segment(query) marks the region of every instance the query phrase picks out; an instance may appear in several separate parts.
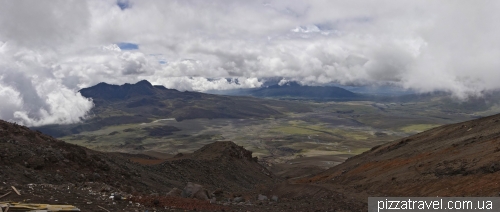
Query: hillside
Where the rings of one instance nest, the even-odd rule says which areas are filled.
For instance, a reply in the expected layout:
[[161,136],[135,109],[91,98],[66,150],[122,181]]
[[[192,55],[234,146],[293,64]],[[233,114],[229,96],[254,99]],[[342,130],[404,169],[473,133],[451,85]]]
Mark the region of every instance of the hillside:
[[134,115],[149,118],[157,117],[162,118],[174,118],[179,121],[187,119],[204,118],[239,118],[280,116],[282,113],[271,106],[278,103],[269,101],[262,101],[251,98],[239,98],[213,95],[187,91],[183,92],[173,89],[168,89],[162,86],[153,86],[147,81],[143,80],[135,84],[111,85],[104,83],[100,83],[94,86],[80,90],[81,95],[90,99],[91,97],[95,104],[93,112],[99,115],[112,115],[109,113],[118,113]]
[[302,179],[298,182],[307,183],[318,183],[328,187],[336,187],[360,194],[360,199],[370,196],[384,195],[393,196],[498,196],[500,175],[500,114],[465,122],[443,126],[373,148],[369,151],[349,159],[345,162],[313,177]]
[[[157,164],[145,165],[129,160],[137,156],[114,153],[103,153],[61,141],[28,128],[0,120],[0,164],[2,168],[0,175],[0,181],[5,183],[0,187],[0,193],[5,194],[13,185],[22,192],[22,196],[12,195],[5,197],[1,201],[26,201],[26,199],[40,203],[59,204],[72,204],[89,211],[100,211],[96,208],[97,204],[111,204],[107,198],[112,193],[119,193],[124,196],[129,195],[135,196],[164,195],[173,188],[183,188],[187,182],[194,182],[203,185],[207,190],[212,191],[218,188],[228,194],[235,192],[247,192],[259,185],[264,185],[281,181],[257,162],[256,158],[252,158],[252,153],[231,142],[216,142],[208,145],[198,151],[169,159]],[[130,206],[123,202],[113,206],[115,210],[121,210]],[[187,200],[178,200],[182,202]]]
[[[21,126],[1,121],[0,126],[1,164],[4,170],[0,176],[5,185],[0,188],[1,193],[6,193],[12,184],[21,190],[25,196],[9,196],[5,200],[18,201],[28,199],[56,204],[58,199],[63,199],[67,203],[94,211],[87,202],[91,201],[120,210],[129,206],[121,204],[111,206],[109,200],[96,199],[88,192],[106,196],[113,192],[135,196],[144,196],[148,201],[156,198],[166,201],[162,195],[174,187],[181,188],[188,182],[197,182],[210,191],[218,188],[224,192],[224,198],[242,198],[254,203],[259,203],[256,199],[257,194],[276,195],[283,199],[274,206],[247,203],[241,204],[232,202],[225,205],[234,209],[254,209],[258,211],[299,211],[322,210],[363,211],[366,207],[365,203],[368,196],[497,196],[500,189],[498,182],[500,177],[500,114],[470,121],[438,127],[412,136],[377,146],[366,152],[350,158],[343,163],[318,174],[303,178],[281,179],[272,174],[253,157],[251,152],[228,141],[213,142],[194,152],[180,154],[168,159],[160,159],[147,156],[99,152],[63,142]],[[191,204],[191,209],[200,208],[198,204],[185,199],[174,199],[169,204]],[[67,189],[74,193],[69,196],[60,190]],[[224,206],[224,201],[219,201],[220,207]]]
[[137,123],[146,123],[158,119],[173,118],[178,121],[203,118],[210,119],[227,118],[232,119],[282,117],[286,112],[302,112],[311,111],[307,105],[298,103],[292,104],[282,101],[260,99],[249,97],[236,97],[224,96],[185,91],[183,92],[173,89],[168,89],[162,86],[154,86],[147,81],[143,80],[135,84],[113,85],[105,83],[100,83],[92,87],[81,89],[80,92],[84,97],[93,99],[95,106],[90,112],[90,116],[83,123],[66,125],[52,125],[33,128],[53,136],[58,137],[74,134],[86,131],[95,131],[107,126]]

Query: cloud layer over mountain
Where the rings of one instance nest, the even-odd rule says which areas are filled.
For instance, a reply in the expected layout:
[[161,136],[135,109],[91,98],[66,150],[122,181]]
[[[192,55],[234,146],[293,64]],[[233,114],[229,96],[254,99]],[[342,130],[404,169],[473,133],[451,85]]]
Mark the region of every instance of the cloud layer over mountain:
[[[500,88],[500,27],[495,26],[500,17],[498,1],[349,1],[314,0],[310,1],[237,1],[219,0],[213,1],[191,0],[182,1],[118,0],[90,0],[16,1],[0,0],[0,98],[5,101],[0,106],[0,118],[19,122],[28,125],[78,122],[92,107],[93,103],[76,92],[80,89],[103,81],[116,84],[131,83],[143,79],[172,88],[197,91],[261,86],[263,78],[276,76],[311,84],[335,82],[345,84],[392,84],[422,92],[447,91],[462,99]],[[119,44],[128,44],[120,50]]]

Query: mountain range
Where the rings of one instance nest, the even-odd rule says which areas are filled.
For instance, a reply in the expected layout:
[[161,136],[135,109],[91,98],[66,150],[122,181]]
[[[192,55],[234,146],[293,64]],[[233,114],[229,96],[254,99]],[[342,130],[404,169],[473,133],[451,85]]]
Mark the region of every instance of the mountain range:
[[134,84],[114,85],[104,83],[100,83],[92,87],[81,89],[80,92],[85,98],[91,98],[95,106],[90,112],[90,117],[82,123],[66,125],[50,125],[32,128],[54,136],[59,137],[80,132],[97,130],[107,126],[122,124],[141,123],[150,122],[158,119],[173,118],[178,121],[189,119],[208,118],[206,119],[229,118],[233,119],[250,118],[260,118],[281,117],[287,112],[300,112],[311,111],[308,105],[299,103],[289,104],[284,101],[278,101],[270,99],[261,99],[249,97],[235,96],[225,96],[186,91],[182,92],[174,89],[168,89],[162,86],[154,86],[145,79]]
[[250,91],[250,95],[258,97],[270,97],[293,98],[311,99],[318,100],[332,100],[336,99],[351,100],[361,97],[361,95],[354,93],[342,88],[333,86],[312,86],[302,85],[296,82],[291,81],[283,84],[276,84]]
[[292,81],[284,83],[279,83],[279,81],[274,80],[270,80],[264,83],[262,87],[256,88],[226,90],[214,90],[208,91],[208,93],[221,95],[242,96],[248,96],[282,99],[305,100],[318,100],[322,101],[335,100],[345,101],[354,100],[359,100],[367,98],[366,96],[352,92],[343,88],[335,86],[315,86],[303,85],[295,81]]

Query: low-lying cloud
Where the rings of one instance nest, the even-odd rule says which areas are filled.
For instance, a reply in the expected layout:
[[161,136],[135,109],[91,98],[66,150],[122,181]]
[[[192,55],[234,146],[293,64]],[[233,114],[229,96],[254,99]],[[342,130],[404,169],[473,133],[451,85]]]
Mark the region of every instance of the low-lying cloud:
[[199,91],[259,87],[267,77],[282,77],[308,84],[336,83],[354,85],[391,84],[421,92],[446,91],[461,99],[499,89],[500,71],[500,28],[495,25],[500,16],[496,10],[500,3],[495,1],[466,2],[444,1],[327,1],[321,0],[305,1],[199,1],[195,0],[179,1],[54,0],[50,1],[3,1],[0,10],[0,97],[4,102],[0,106],[0,118],[28,125],[79,122],[93,106],[92,101],[78,94],[77,90],[103,82],[115,84],[132,83],[144,79],[170,88]]

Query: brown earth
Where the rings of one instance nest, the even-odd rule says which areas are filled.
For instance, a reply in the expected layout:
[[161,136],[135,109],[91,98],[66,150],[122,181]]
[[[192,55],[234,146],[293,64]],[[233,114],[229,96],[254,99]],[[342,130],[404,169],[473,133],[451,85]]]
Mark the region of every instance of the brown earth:
[[313,184],[351,194],[361,201],[367,202],[367,196],[422,196],[426,197],[435,196],[498,196],[500,189],[500,130],[500,115],[496,115],[466,122],[443,126],[383,145],[376,147],[360,155],[350,158],[343,163],[317,175],[297,180],[296,183],[303,184]]
[[[144,155],[135,155],[119,153],[103,153],[61,141],[19,125],[0,120],[0,195],[10,193],[0,199],[3,202],[14,202],[73,205],[84,211],[178,211],[194,210],[199,211],[317,211],[356,211],[363,207],[361,203],[353,201],[339,193],[323,189],[322,192],[317,192],[318,187],[289,185],[259,164],[250,151],[229,141],[212,143],[192,153],[160,158]],[[215,190],[220,191],[214,202],[178,197],[167,197],[167,193],[173,188],[184,188],[187,182],[194,182],[201,185],[210,193]],[[274,194],[280,200],[257,200],[259,194],[267,195],[270,199]],[[21,195],[16,195],[11,186],[15,186]]]
[[[294,163],[314,164],[314,158],[300,158],[287,165],[273,167],[274,174],[259,163],[248,150],[231,142],[214,142],[192,153],[159,158],[151,156],[116,153],[103,153],[66,143],[18,125],[0,121],[0,183],[0,195],[12,191],[11,186],[15,186],[22,192],[21,197],[12,192],[0,201],[19,201],[55,204],[72,204],[86,211],[125,211],[142,211],[146,210],[167,211],[195,210],[200,211],[365,211],[368,196],[498,196],[500,189],[500,114],[471,121],[444,126],[376,147],[360,155],[348,159],[339,165],[322,172],[317,168],[305,170],[286,170],[295,168]],[[173,188],[183,188],[188,181],[202,185],[210,193],[215,190],[221,191],[214,201],[174,197],[167,197],[166,193]],[[279,197],[279,201],[257,200],[259,194]],[[336,162],[342,158],[322,157],[317,160]],[[121,200],[109,199],[114,194],[119,194]]]
[[[6,192],[10,190],[10,186],[15,186],[24,192],[22,196],[12,195],[5,196],[1,201],[33,201],[52,204],[73,204],[81,208],[89,208],[89,204],[95,208],[90,211],[96,211],[95,204],[101,202],[98,198],[116,193],[123,195],[131,195],[135,197],[162,196],[175,187],[182,188],[190,181],[201,183],[208,189],[223,188],[227,193],[238,192],[246,192],[258,184],[268,184],[276,182],[277,178],[263,167],[252,157],[250,152],[231,142],[217,142],[207,146],[197,152],[180,157],[167,159],[158,159],[144,155],[132,155],[117,153],[103,153],[75,145],[66,143],[25,127],[0,120],[0,181],[4,186],[0,190]],[[117,205],[115,209],[124,209],[118,204],[110,204],[109,206]],[[139,164],[133,160],[140,162],[147,161],[148,165]],[[90,184],[98,186],[89,190]],[[197,208],[195,204],[186,209]]]

